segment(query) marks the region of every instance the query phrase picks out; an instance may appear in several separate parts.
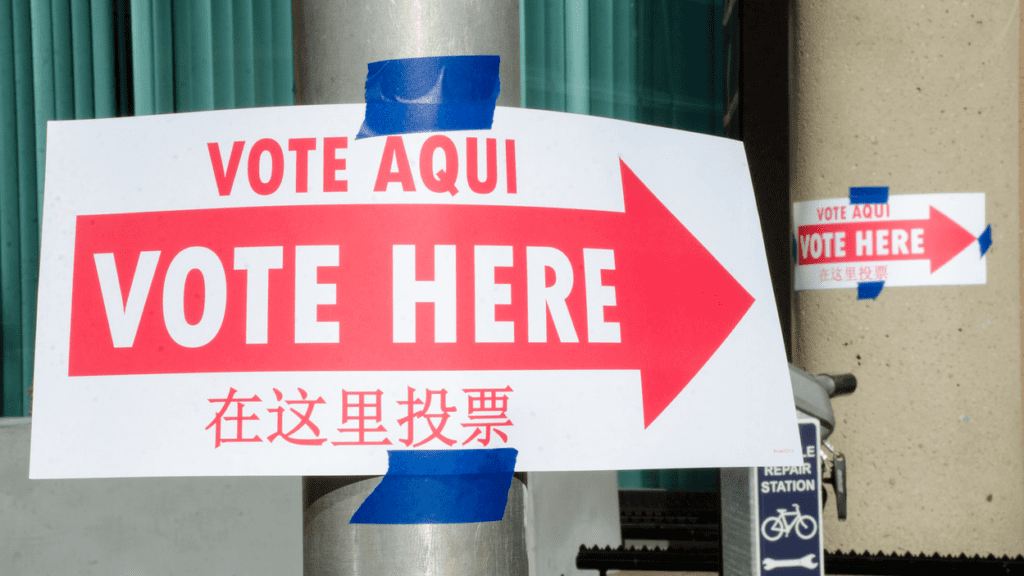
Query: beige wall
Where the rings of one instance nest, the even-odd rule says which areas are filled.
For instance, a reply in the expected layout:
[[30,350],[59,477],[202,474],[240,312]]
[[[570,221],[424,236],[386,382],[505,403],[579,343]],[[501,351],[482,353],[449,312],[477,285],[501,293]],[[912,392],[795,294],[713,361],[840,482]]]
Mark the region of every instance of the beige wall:
[[994,243],[987,255],[987,285],[884,289],[878,299],[858,301],[854,290],[797,292],[794,296],[794,363],[813,372],[848,371],[856,375],[861,386],[855,395],[833,401],[838,421],[834,444],[848,455],[849,521],[837,523],[833,498],[825,510],[826,550],[1018,554],[1024,551],[1024,449],[1022,445],[1018,185],[1018,45],[1020,18],[1019,0],[951,1],[923,0],[794,0],[791,5],[791,201],[845,197],[850,186],[889,185],[891,195],[945,192],[984,192]]

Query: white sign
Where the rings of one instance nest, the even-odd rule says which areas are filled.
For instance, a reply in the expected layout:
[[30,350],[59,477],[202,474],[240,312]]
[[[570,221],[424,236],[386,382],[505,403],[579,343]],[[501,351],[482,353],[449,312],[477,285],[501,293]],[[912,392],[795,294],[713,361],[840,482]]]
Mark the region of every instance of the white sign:
[[354,138],[365,114],[362,104],[242,110],[49,124],[39,309],[31,477],[380,474],[387,470],[387,450],[516,448],[519,471],[785,465],[800,462],[792,393],[744,152],[740,142],[613,120],[498,107],[492,130]]
[[978,239],[985,231],[985,197],[983,193],[945,193],[941,194],[891,195],[886,203],[851,204],[848,197],[795,203],[793,209],[796,246],[795,289],[800,290],[855,288],[862,282],[884,282],[886,286],[907,286],[985,284],[986,280],[986,263]]

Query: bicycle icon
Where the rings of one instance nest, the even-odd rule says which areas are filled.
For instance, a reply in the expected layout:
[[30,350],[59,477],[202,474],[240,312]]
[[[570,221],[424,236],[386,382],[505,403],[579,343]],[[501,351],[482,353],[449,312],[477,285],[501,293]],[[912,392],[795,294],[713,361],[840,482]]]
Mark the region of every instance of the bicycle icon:
[[778,515],[767,518],[761,525],[761,533],[766,540],[773,542],[783,537],[788,537],[794,529],[798,537],[804,540],[808,540],[816,534],[818,526],[816,521],[811,515],[801,514],[799,505],[794,503],[792,510],[782,509],[777,509]]

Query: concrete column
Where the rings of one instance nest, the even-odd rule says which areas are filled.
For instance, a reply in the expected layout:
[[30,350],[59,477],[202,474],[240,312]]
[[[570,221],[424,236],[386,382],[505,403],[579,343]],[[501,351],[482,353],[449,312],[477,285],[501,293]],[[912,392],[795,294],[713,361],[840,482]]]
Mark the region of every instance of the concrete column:
[[857,376],[858,393],[834,402],[838,423],[832,440],[848,457],[849,521],[837,523],[833,497],[825,510],[826,550],[1018,554],[1024,551],[1024,447],[1022,441],[1018,256],[1018,44],[1020,13],[1018,0],[893,2],[885,0],[830,2],[795,0],[791,5],[791,201],[846,197],[850,186],[890,186],[890,195],[947,192],[984,192],[994,243],[987,255],[987,284],[974,286],[886,287],[877,300],[857,300],[853,290],[802,291],[794,294],[794,363],[812,372],[851,372]]

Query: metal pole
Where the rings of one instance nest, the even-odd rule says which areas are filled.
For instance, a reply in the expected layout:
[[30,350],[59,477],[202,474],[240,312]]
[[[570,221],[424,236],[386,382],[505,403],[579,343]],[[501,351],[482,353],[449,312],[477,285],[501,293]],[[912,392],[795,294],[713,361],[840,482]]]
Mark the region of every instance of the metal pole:
[[431,56],[474,55],[499,55],[501,59],[499,106],[520,106],[520,37],[518,0],[462,0],[441,2],[404,0],[381,2],[369,0],[293,0],[293,15],[296,89],[296,104],[364,103],[364,87],[368,63],[388,59]]
[[[368,62],[408,57],[497,54],[501,57],[499,106],[520,106],[520,37],[518,0],[407,1],[389,2],[354,0],[293,0],[296,104],[362,103]],[[501,522],[458,524],[384,525],[350,525],[350,517],[380,481],[379,477],[304,477],[303,482],[304,520],[304,571],[306,575],[379,575],[527,575],[528,571],[526,544],[526,486],[514,477],[504,518]]]
[[[349,477],[325,478],[303,477],[304,504],[303,551],[305,575],[387,575],[404,576],[451,575],[466,576],[475,575],[524,576],[528,574],[525,527],[526,489],[520,480],[513,478],[504,518],[498,522],[451,524],[383,525],[349,524],[350,518],[379,483],[380,477]],[[324,494],[312,493],[331,481],[340,486]]]

